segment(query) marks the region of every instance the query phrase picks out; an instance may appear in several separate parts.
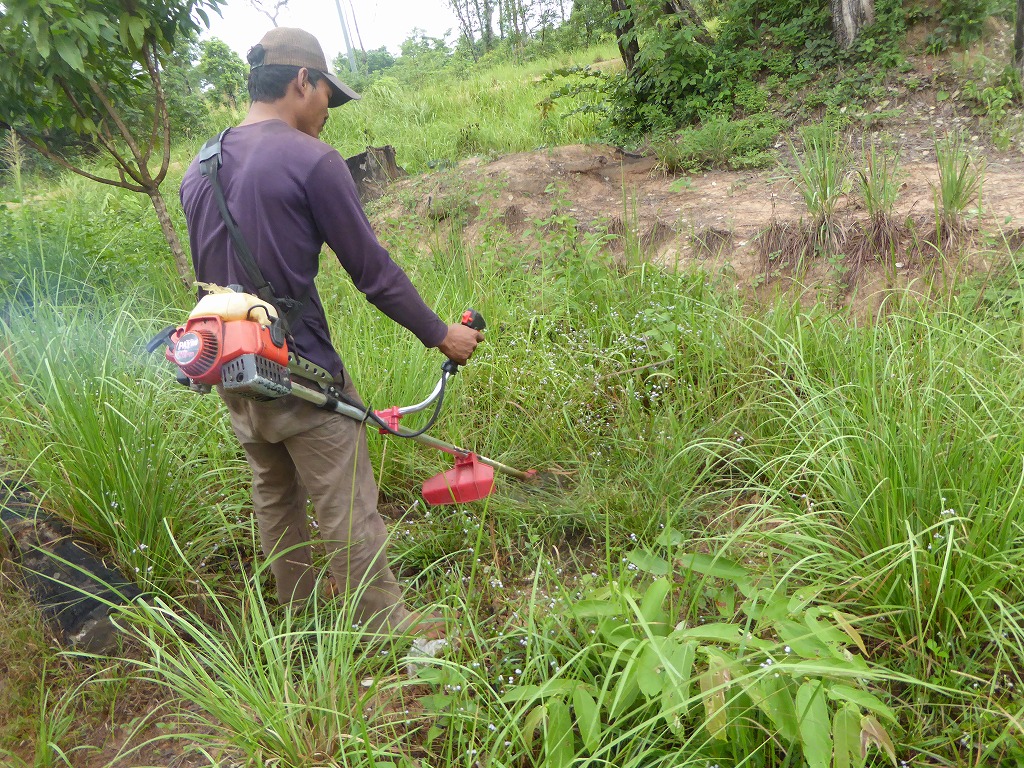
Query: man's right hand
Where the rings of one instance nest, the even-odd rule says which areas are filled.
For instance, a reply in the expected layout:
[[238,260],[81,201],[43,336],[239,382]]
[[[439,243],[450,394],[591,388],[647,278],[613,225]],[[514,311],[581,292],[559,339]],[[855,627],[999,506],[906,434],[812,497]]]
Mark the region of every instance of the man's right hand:
[[437,347],[444,355],[460,366],[466,364],[477,346],[484,338],[480,332],[461,324],[450,324],[445,338]]

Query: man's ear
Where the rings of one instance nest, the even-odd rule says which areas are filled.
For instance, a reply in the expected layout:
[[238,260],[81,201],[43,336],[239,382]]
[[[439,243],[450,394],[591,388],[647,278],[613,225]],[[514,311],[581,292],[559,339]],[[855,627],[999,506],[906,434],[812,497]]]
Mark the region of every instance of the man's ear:
[[288,85],[289,90],[294,89],[296,97],[303,98],[306,94],[306,84],[309,83],[309,72],[304,66],[296,75],[294,80]]

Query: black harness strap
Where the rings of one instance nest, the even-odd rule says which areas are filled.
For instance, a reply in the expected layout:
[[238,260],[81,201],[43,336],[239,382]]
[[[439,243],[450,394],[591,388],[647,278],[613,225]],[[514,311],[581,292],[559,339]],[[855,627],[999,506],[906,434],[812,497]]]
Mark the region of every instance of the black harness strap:
[[288,297],[277,297],[272,286],[264,277],[227,206],[226,200],[218,178],[218,172],[223,164],[221,149],[223,140],[230,127],[215,137],[206,142],[199,153],[199,167],[201,175],[208,179],[212,186],[219,211],[225,224],[239,260],[255,290],[257,296],[275,308],[278,313],[278,320],[272,329],[277,329],[284,335],[290,334],[290,326],[303,313],[309,295],[298,300]]

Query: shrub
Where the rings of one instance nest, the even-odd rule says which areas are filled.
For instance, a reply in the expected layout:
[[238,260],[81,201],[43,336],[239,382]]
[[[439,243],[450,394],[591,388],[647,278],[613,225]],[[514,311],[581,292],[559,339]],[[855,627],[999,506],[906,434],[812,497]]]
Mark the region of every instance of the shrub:
[[704,120],[699,127],[688,127],[679,132],[670,140],[657,143],[654,149],[665,168],[671,172],[694,172],[715,168],[739,169],[771,166],[776,157],[770,148],[782,127],[782,122],[767,115],[759,115],[738,120],[731,120],[722,116],[712,116]]

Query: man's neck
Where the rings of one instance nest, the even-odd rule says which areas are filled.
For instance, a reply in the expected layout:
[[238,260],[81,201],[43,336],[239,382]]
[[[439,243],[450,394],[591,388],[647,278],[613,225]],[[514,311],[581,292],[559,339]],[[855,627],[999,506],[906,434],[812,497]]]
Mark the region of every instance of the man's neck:
[[281,100],[277,102],[252,102],[246,116],[240,124],[242,126],[274,119],[281,120],[295,128],[296,124],[294,118]]

